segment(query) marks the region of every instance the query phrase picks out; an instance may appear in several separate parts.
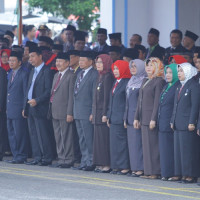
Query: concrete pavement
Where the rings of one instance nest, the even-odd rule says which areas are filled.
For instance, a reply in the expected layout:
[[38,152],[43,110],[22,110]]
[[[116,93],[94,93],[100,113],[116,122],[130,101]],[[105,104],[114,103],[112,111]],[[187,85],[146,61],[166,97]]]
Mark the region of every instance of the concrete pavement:
[[20,165],[15,165],[4,162],[0,162],[0,200],[6,200],[10,199],[21,200],[95,200],[147,200],[196,199],[200,199],[200,187],[195,184],[185,184],[166,182],[159,180],[148,180],[140,178],[134,178],[125,176],[105,174],[90,172],[79,171],[70,169],[58,169],[48,167]]

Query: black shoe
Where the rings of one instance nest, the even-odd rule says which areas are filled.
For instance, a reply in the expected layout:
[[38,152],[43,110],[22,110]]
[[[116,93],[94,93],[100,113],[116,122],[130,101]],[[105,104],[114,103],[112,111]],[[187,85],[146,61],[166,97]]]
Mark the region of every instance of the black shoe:
[[161,180],[164,181],[168,181],[169,177],[162,177]]
[[70,164],[60,164],[59,168],[69,168],[73,165]]
[[97,168],[93,171],[97,173],[103,173],[101,172],[103,171],[98,168]]
[[131,177],[139,177],[144,175],[144,173],[139,174],[133,173],[132,172]]
[[48,166],[50,167],[53,168],[59,168],[61,164],[57,163],[56,164],[52,164]]
[[79,166],[75,167],[70,167],[74,170],[82,170],[86,168],[86,166]]
[[109,173],[111,174],[115,174],[114,175],[118,173],[118,170],[113,170]]
[[33,160],[29,162],[24,162],[24,164],[29,165],[36,165],[40,162],[36,160]]
[[50,162],[44,161],[39,162],[37,165],[40,166],[47,166],[52,164],[51,160]]
[[119,171],[118,170],[117,175],[126,175],[130,173],[130,171],[125,172]]
[[193,178],[190,180],[183,180],[182,183],[188,184],[193,183],[197,183],[197,178]]
[[108,170],[101,170],[100,173],[109,173],[113,170],[110,169]]
[[96,166],[91,165],[93,166],[87,166],[82,170],[85,171],[94,171],[95,167]]

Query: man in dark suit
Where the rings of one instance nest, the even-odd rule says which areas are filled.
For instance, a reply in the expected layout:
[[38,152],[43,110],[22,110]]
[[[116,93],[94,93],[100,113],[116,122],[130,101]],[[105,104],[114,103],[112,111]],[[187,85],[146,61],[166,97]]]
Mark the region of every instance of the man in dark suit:
[[93,126],[91,122],[92,106],[94,89],[96,82],[98,74],[97,70],[92,67],[93,61],[95,59],[94,54],[94,52],[90,51],[83,51],[80,55],[80,59],[79,63],[82,70],[78,75],[77,78],[74,90],[74,117],[76,124],[77,131],[79,136],[79,140],[80,148],[82,156],[80,165],[77,169],[89,171],[90,171],[94,170],[93,161]]
[[194,52],[196,48],[195,44],[196,40],[200,37],[199,36],[192,32],[187,30],[185,33],[185,35],[183,39],[183,46],[188,50],[193,53],[194,53]]
[[12,164],[19,164],[24,163],[25,160],[26,162],[27,156],[27,137],[28,131],[27,120],[22,116],[23,104],[26,93],[27,82],[28,78],[28,74],[21,66],[22,58],[22,54],[18,52],[14,51],[12,51],[9,59],[9,63],[10,67],[12,70],[9,76],[7,92],[7,125],[9,142],[11,150],[13,155],[13,159],[6,162],[8,162]]
[[161,47],[159,44],[159,36],[160,32],[157,29],[151,28],[148,34],[147,43],[148,41],[149,47],[147,50],[146,55],[146,59],[150,58],[151,57],[157,57],[161,59],[162,60],[163,60],[165,53],[165,48]]
[[47,118],[48,109],[52,83],[52,74],[50,69],[44,63],[42,59],[42,54],[41,50],[37,47],[33,47],[29,49],[30,62],[34,67],[30,73],[28,83],[27,89],[24,106],[23,116],[26,117],[28,114],[28,122],[30,137],[32,148],[32,152],[34,160],[25,164],[31,165],[35,165],[37,164],[41,166],[46,166],[52,163],[53,156],[52,155],[52,151],[51,136],[52,130],[50,130],[49,121]]
[[121,37],[121,33],[111,33],[113,34],[109,34],[110,44],[112,46],[117,46],[121,47],[121,55],[123,55],[126,49],[126,48],[122,43]]
[[6,118],[5,109],[6,111],[6,100],[7,84],[7,75],[5,70],[1,67],[0,68],[0,161],[2,161],[4,152],[4,137],[5,137],[3,133],[4,133],[5,124]]
[[52,114],[52,119],[56,143],[58,159],[58,163],[51,165],[51,167],[67,168],[71,167],[74,161],[74,144],[73,137],[74,133],[73,118],[73,99],[74,87],[76,79],[76,75],[69,69],[69,54],[60,52],[62,53],[58,53],[56,61],[56,66],[59,72],[54,76],[54,78],[51,92],[50,105],[51,110]]
[[170,40],[171,46],[165,49],[165,58],[164,62],[166,65],[169,64],[168,61],[169,57],[173,54],[176,53],[180,53],[185,51],[186,49],[182,46],[181,41],[182,43],[182,32],[179,30],[177,29],[175,29],[171,31],[170,36]]
[[99,28],[97,32],[97,34],[98,46],[93,49],[94,51],[99,52],[103,52],[108,53],[109,51],[109,44],[108,46],[106,42],[107,38],[107,29],[101,28]]

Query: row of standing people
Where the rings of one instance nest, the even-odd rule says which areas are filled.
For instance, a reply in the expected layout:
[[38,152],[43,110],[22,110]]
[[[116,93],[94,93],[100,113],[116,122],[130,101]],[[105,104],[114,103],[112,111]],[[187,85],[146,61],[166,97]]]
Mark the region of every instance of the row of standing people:
[[[27,155],[26,150],[26,140],[27,132],[26,117],[28,117],[28,125],[33,157],[33,161],[25,163],[31,165],[38,164],[42,166],[50,165],[54,167],[69,167],[73,165],[75,158],[75,149],[77,144],[73,141],[76,130],[78,134],[80,149],[82,156],[80,165],[73,168],[87,171],[108,172],[115,174],[128,174],[132,170],[131,176],[141,176],[144,172],[146,178],[157,178],[161,174],[163,179],[176,180],[183,178],[185,183],[195,181],[199,174],[199,136],[197,136],[199,103],[199,84],[198,76],[191,78],[197,74],[197,70],[187,62],[178,66],[172,65],[166,67],[166,76],[169,82],[165,86],[163,63],[157,58],[151,58],[145,63],[139,59],[131,61],[129,66],[128,62],[118,60],[113,65],[110,56],[104,54],[97,57],[96,64],[97,70],[93,67],[95,58],[92,52],[86,51],[81,53],[79,63],[81,70],[77,76],[69,69],[69,55],[65,53],[59,53],[56,60],[56,65],[59,72],[53,77],[51,71],[43,62],[40,49],[35,47],[29,50],[30,62],[34,67],[28,76],[21,66],[21,58],[18,52],[12,52],[9,61],[12,72],[9,77],[7,96],[7,121],[10,145],[14,158],[9,162],[15,164],[26,161]],[[52,130],[54,130],[58,159],[58,163],[51,165],[53,158]],[[177,70],[179,70],[179,82],[177,78]],[[175,131],[173,136],[173,128]]]

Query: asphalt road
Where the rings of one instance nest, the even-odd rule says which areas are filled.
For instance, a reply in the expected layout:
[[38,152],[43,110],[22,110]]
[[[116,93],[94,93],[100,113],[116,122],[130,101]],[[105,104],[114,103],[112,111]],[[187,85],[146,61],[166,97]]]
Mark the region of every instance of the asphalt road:
[[174,199],[178,200],[193,199],[200,199],[200,187],[195,184],[185,184],[166,182],[159,180],[148,180],[140,178],[136,178],[119,175],[102,174],[91,172],[87,172],[68,169],[61,169],[37,166],[15,165],[4,162],[0,162],[0,200],[74,200],[170,200]]

